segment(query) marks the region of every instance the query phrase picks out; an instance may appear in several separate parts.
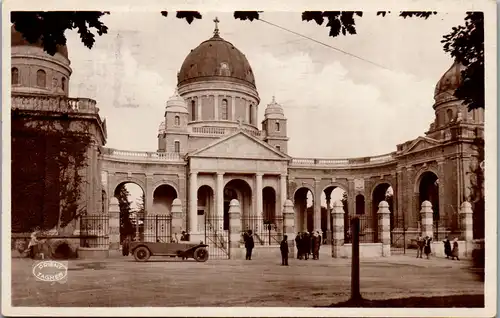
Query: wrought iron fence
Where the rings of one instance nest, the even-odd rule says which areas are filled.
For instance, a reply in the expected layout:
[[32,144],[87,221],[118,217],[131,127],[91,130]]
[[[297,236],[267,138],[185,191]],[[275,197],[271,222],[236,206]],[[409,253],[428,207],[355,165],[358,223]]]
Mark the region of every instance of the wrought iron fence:
[[157,242],[168,243],[172,241],[173,239],[171,231],[171,215],[152,215],[143,217],[144,232],[142,237],[144,242]]
[[348,229],[345,233],[345,243],[351,243],[352,241],[350,226],[352,218],[359,218],[360,222],[359,243],[375,243],[377,236],[376,234],[378,230],[378,218],[367,215],[356,215],[349,217],[349,222]]
[[80,218],[80,247],[97,248],[109,248],[109,216],[107,215],[97,214],[99,215],[82,215]]
[[256,216],[246,216],[242,218],[242,237],[243,239],[243,234],[249,230],[252,230],[254,238],[255,245],[267,246],[272,245],[279,245],[283,238],[284,231],[283,224],[283,220],[282,216],[273,218],[270,220],[263,219],[262,217]]
[[451,230],[449,226],[448,220],[445,216],[440,216],[439,219],[434,219],[433,222],[433,240],[437,242],[446,239],[451,234]]
[[221,216],[209,216],[205,215],[205,222],[204,241],[208,246],[208,251],[211,259],[229,259],[230,255],[230,238],[229,231],[224,229],[224,218]]

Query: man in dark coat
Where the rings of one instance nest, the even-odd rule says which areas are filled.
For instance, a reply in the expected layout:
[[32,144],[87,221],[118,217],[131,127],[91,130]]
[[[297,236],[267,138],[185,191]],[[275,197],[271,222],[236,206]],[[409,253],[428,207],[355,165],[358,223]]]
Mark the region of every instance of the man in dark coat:
[[284,235],[283,239],[280,244],[280,249],[282,260],[282,266],[288,266],[288,255],[289,251],[287,239],[287,235]]
[[305,260],[308,260],[310,252],[311,252],[311,240],[310,236],[308,232],[304,232],[302,238],[302,250],[303,256]]
[[296,237],[295,240],[295,244],[297,251],[297,259],[299,259],[301,260],[303,255],[302,250],[302,233],[300,232],[298,232]]
[[245,238],[246,257],[246,260],[251,260],[252,250],[254,247],[254,241],[252,233],[252,230],[248,230],[247,234]]
[[444,245],[444,252],[446,256],[446,258],[448,258],[452,256],[451,254],[452,254],[451,244],[448,238],[447,238],[443,241]]

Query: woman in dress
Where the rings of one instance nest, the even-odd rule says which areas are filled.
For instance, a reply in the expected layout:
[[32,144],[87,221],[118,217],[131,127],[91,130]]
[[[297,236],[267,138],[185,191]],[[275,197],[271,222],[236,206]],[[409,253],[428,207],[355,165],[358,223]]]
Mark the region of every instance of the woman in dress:
[[459,260],[459,251],[458,242],[458,238],[455,238],[453,242],[453,248],[451,252],[451,255],[453,261],[456,257],[456,259]]
[[430,245],[432,240],[433,239],[428,236],[426,236],[424,241],[425,243],[424,248],[424,252],[426,255],[427,259],[429,259],[429,255],[431,254],[431,245]]

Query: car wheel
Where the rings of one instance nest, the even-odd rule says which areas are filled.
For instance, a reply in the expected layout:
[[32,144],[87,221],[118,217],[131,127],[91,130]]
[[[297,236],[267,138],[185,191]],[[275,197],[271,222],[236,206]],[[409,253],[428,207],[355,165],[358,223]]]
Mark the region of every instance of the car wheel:
[[134,257],[136,261],[143,262],[147,261],[150,258],[151,254],[148,248],[147,248],[143,246],[136,248],[134,251]]
[[207,261],[209,256],[208,253],[207,249],[206,249],[202,247],[198,247],[194,252],[194,259],[198,262],[203,262]]

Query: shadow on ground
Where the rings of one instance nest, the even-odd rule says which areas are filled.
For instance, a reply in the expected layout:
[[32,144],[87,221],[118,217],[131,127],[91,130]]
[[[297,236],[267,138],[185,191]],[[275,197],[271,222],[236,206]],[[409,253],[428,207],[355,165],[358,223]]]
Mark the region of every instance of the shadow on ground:
[[414,297],[393,299],[381,300],[368,300],[364,299],[360,301],[353,301],[349,300],[344,302],[337,303],[326,307],[358,307],[397,308],[455,308],[459,307],[464,308],[484,308],[484,295],[453,295],[449,296],[421,297]]

